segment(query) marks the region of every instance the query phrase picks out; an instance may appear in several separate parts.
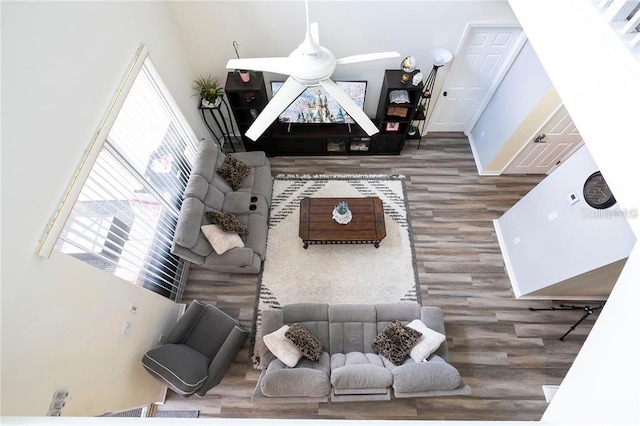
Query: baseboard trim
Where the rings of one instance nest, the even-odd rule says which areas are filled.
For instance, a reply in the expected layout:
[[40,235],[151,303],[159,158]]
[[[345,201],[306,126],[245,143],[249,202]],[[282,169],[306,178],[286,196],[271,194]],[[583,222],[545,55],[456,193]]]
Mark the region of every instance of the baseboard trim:
[[488,171],[490,172],[485,171],[480,161],[479,156],[476,149],[474,140],[473,135],[471,133],[467,134],[467,135],[476,167],[480,176],[498,176],[502,173],[494,171]]

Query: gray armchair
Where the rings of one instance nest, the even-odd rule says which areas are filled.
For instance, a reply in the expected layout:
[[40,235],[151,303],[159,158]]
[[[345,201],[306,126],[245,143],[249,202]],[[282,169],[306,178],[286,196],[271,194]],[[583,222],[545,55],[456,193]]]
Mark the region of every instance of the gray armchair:
[[184,396],[190,396],[194,394],[201,396],[219,383],[248,336],[248,332],[239,327],[238,322],[214,306],[194,300],[168,336],[163,344],[147,352],[142,359],[142,364],[150,373],[176,392]]

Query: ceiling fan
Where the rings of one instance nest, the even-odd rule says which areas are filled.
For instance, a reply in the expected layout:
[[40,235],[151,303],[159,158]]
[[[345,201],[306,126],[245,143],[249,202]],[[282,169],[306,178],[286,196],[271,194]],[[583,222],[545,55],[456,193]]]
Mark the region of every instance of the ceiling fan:
[[330,78],[336,66],[381,59],[401,57],[398,52],[383,52],[350,56],[338,59],[327,49],[319,45],[319,39],[317,23],[309,24],[308,0],[306,0],[306,35],[304,41],[287,57],[232,59],[226,65],[226,69],[264,71],[290,75],[246,132],[246,136],[254,141],[258,139],[277,117],[309,87],[321,85],[356,123],[370,136],[379,132],[377,128],[360,107]]

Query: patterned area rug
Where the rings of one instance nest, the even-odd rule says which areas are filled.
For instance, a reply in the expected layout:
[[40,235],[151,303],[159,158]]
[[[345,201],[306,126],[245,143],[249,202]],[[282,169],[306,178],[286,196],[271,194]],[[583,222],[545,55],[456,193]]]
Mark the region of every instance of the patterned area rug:
[[[407,301],[420,301],[410,220],[408,213],[404,177],[398,176],[363,175],[305,175],[301,176],[281,175],[275,178],[269,225],[266,257],[260,279],[253,333],[254,365],[258,366],[259,362],[256,355],[262,342],[260,331],[262,311],[268,309],[277,309],[286,304],[303,302],[344,303],[383,303]],[[377,249],[371,244],[311,245],[306,251],[299,236],[299,203],[305,197],[379,197],[384,204],[386,235]]]

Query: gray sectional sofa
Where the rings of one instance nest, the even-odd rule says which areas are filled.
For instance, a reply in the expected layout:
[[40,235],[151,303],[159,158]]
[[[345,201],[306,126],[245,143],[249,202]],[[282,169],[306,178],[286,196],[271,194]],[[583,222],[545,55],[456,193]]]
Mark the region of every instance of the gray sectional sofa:
[[[233,190],[229,183],[215,172],[222,164],[226,156],[214,142],[202,141],[189,178],[175,232],[171,252],[195,264],[204,266],[215,271],[239,273],[258,273],[265,257],[269,210],[273,184],[269,160],[263,151],[234,153],[230,155],[250,167],[250,173],[238,190]],[[216,253],[201,231],[200,226],[210,223],[205,216],[205,212],[213,210],[229,212],[235,214],[241,222],[248,227],[248,234],[242,236],[245,247],[234,248],[220,255]]]
[[301,303],[284,306],[281,310],[267,310],[262,313],[261,336],[272,333],[284,325],[302,324],[327,348],[317,363],[303,357],[293,368],[288,367],[268,350],[266,346],[260,346],[260,360],[262,371],[253,395],[254,400],[266,399],[273,401],[291,402],[296,401],[328,401],[381,400],[390,400],[392,388],[395,398],[430,396],[463,395],[470,393],[470,388],[461,379],[457,370],[447,362],[448,352],[446,339],[427,361],[416,363],[409,356],[398,367],[372,350],[372,341],[392,320],[399,320],[404,324],[418,318],[431,329],[444,334],[444,322],[442,312],[438,307],[422,307],[416,303],[379,304],[375,305],[351,304],[334,305]]

